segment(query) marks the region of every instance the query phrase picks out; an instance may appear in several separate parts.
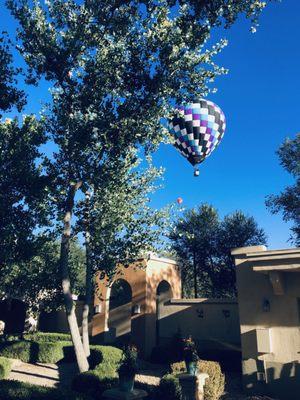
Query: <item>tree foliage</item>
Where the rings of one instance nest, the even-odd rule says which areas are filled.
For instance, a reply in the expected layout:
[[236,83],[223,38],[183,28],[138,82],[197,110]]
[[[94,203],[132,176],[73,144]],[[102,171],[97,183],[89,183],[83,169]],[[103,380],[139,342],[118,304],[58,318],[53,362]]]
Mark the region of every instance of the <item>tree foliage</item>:
[[281,146],[278,151],[280,163],[285,170],[292,175],[295,180],[294,184],[289,186],[278,195],[274,195],[268,196],[266,203],[272,213],[277,213],[281,212],[285,221],[292,221],[293,225],[291,229],[292,233],[291,240],[296,246],[300,246],[300,133],[293,139],[287,139]]
[[234,264],[230,253],[231,249],[238,247],[248,246],[266,243],[266,237],[264,231],[258,226],[253,217],[247,216],[240,211],[234,213],[226,216],[221,220],[216,209],[212,206],[207,204],[203,204],[196,208],[185,212],[182,217],[175,224],[175,228],[170,232],[171,247],[176,253],[181,266],[184,295],[189,297],[198,295],[205,297],[235,296],[236,292],[235,283],[235,275]]
[[11,44],[9,40],[3,32],[0,38],[0,94],[1,92],[0,101],[0,118],[3,111],[8,111],[15,105],[20,112],[25,102],[25,95],[23,91],[17,88],[17,81],[16,77],[19,71],[19,70],[13,67],[13,58],[11,52]]

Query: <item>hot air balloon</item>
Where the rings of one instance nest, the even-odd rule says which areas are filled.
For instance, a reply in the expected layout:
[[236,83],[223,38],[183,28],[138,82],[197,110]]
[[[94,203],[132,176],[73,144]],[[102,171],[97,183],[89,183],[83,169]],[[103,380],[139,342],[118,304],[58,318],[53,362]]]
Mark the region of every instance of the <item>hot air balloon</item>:
[[187,160],[195,167],[194,172],[194,176],[199,176],[199,170],[197,165],[203,162],[219,144],[224,135],[226,126],[225,115],[217,105],[210,101],[203,99],[199,99],[180,107],[176,109],[174,117],[169,122],[169,130],[175,139],[174,145]]
[[177,201],[178,204],[182,204],[183,200],[181,197],[178,197],[176,201]]

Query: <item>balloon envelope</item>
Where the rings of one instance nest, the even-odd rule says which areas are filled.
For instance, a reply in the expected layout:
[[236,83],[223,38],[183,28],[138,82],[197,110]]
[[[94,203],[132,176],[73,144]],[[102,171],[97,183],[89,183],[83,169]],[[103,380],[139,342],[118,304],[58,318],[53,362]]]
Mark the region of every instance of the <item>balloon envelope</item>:
[[183,202],[183,199],[180,197],[177,198],[177,203],[180,204]]
[[199,164],[205,160],[219,144],[223,137],[225,132],[226,124],[225,116],[222,110],[217,105],[210,101],[204,99],[200,99],[179,107],[176,111],[176,115],[169,122],[169,130],[175,139],[174,145],[180,152],[193,165]]

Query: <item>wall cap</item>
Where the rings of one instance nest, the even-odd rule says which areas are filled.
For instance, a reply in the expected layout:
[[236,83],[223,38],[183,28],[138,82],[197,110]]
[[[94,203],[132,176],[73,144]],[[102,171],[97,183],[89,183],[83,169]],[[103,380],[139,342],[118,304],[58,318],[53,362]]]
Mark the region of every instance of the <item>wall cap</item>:
[[235,256],[236,255],[247,255],[250,253],[255,253],[259,252],[259,253],[268,251],[267,250],[267,247],[263,245],[260,245],[256,246],[251,246],[236,248],[231,250],[231,255]]
[[199,298],[195,299],[171,299],[169,300],[169,304],[173,305],[177,304],[178,305],[182,304],[183,305],[196,304],[200,303],[211,304],[237,304],[237,299],[229,299],[223,298],[225,299],[219,298]]

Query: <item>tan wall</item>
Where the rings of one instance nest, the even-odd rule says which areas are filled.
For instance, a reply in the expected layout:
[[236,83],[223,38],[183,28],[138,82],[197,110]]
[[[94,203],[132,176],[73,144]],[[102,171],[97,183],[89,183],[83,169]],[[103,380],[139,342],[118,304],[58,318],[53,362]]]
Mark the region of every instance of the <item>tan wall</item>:
[[[292,387],[296,381],[296,371],[298,383],[300,379],[300,368],[294,367],[300,360],[300,324],[298,299],[300,299],[300,274],[297,270],[297,264],[300,268],[300,251],[287,250],[268,252],[264,246],[258,246],[232,251],[235,257],[237,277],[238,296],[242,350],[244,381],[245,388],[251,391],[260,391],[279,396],[284,399],[296,399],[300,398],[300,385]],[[277,275],[275,281],[269,278],[275,270]],[[299,396],[293,395],[292,390],[299,390]],[[265,305],[266,300],[270,303],[269,311]]]
[[[136,305],[140,305],[140,314],[131,314],[131,333],[132,341],[136,343],[145,356],[149,356],[156,342],[156,291],[158,286],[161,281],[165,280],[171,285],[173,296],[181,298],[181,281],[179,268],[173,260],[152,258],[131,265],[127,268],[120,267],[113,281],[121,278],[128,282],[132,291],[132,308]],[[121,306],[112,311],[112,315],[109,317],[109,306],[110,286],[106,277],[100,279],[99,273],[96,277],[97,290],[95,292],[94,305],[101,305],[101,312],[93,316],[93,322],[92,335],[103,337],[104,342],[113,340],[116,332],[122,328],[117,327],[115,323],[110,332],[108,321],[110,317],[121,322],[126,325],[124,318],[124,311]]]
[[179,331],[185,337],[190,335],[202,345],[206,349],[211,348],[215,349],[218,348],[239,350],[240,346],[240,334],[239,327],[238,306],[236,301],[216,299],[183,299],[181,300],[172,300],[163,306],[160,313],[160,333],[162,341],[173,337],[175,333]]

